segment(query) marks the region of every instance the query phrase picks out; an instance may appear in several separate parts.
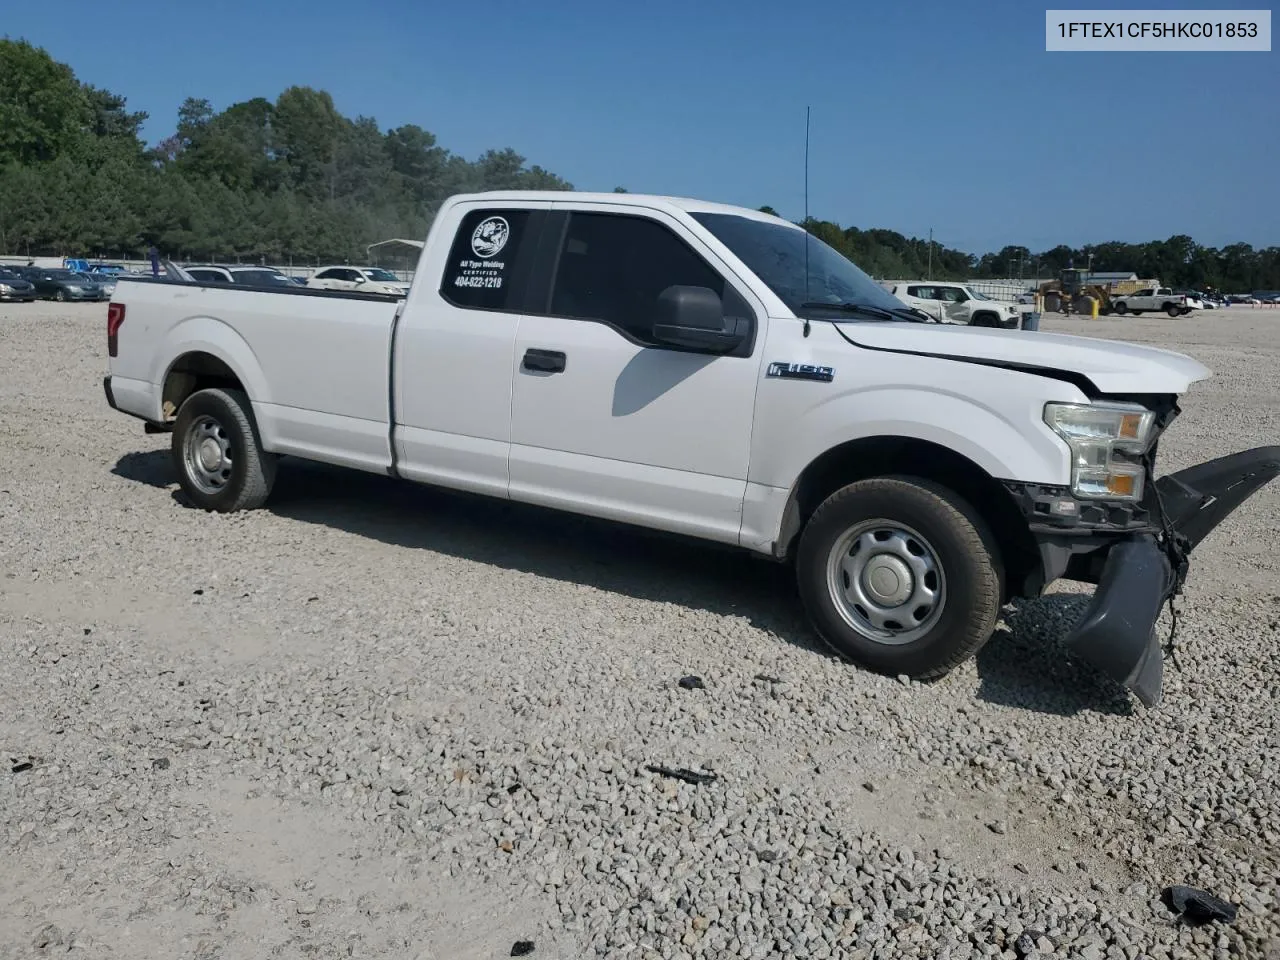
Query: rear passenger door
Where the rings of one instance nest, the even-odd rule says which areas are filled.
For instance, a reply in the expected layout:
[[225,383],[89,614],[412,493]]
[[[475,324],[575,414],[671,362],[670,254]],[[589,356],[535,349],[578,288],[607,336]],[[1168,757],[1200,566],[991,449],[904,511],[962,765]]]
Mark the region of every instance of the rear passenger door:
[[505,497],[508,492],[508,462],[511,440],[512,373],[517,328],[531,299],[529,278],[550,201],[521,201],[518,207],[476,200],[449,206],[441,215],[420,263],[433,265],[433,275],[419,271],[404,306],[393,349],[392,374],[398,426],[394,440],[401,474],[411,479]]
[[355,286],[354,280],[357,275],[353,270],[343,268],[332,268],[316,274],[315,280],[322,281],[320,285],[323,289],[338,290],[352,290]]
[[[538,309],[520,317],[513,358],[511,498],[733,543],[738,543],[749,459],[754,400],[760,362],[759,325],[765,311],[742,282],[676,218],[662,211],[628,208],[614,212],[581,202],[557,201],[544,233],[543,262],[534,275],[545,283]],[[745,348],[730,356],[666,346],[651,336],[658,295],[669,286],[680,284],[710,287],[720,296],[728,314],[749,318],[754,331]]]

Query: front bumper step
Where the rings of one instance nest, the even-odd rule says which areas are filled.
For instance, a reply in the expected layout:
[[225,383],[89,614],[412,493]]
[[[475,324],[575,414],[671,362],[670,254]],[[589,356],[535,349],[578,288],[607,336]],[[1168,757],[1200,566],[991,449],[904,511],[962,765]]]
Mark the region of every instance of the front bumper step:
[[1280,446],[1265,446],[1215,459],[1160,478],[1154,485],[1158,499],[1157,513],[1163,513],[1167,531],[1158,538],[1146,533],[1117,541],[1109,550],[1095,592],[1087,610],[1066,641],[1069,650],[1133,692],[1145,706],[1152,707],[1161,700],[1163,679],[1163,652],[1154,631],[1161,607],[1180,590],[1188,569],[1188,554],[1241,504],[1280,473]]

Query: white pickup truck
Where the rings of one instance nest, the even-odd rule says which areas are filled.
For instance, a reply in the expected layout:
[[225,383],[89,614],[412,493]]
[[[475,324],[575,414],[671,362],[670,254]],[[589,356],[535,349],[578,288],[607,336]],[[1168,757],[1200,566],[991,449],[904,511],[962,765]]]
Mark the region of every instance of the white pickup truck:
[[280,287],[231,287],[164,278],[122,278],[108,309],[106,402],[157,431],[170,431],[179,484],[192,504],[219,512],[255,508],[267,502],[282,454],[541,505],[719,542],[793,565],[803,604],[820,637],[844,656],[875,670],[927,679],[945,674],[989,640],[1004,602],[1038,595],[1058,577],[1100,584],[1069,645],[1151,705],[1160,698],[1164,660],[1153,628],[1161,605],[1183,584],[1189,551],[1225,516],[1280,471],[1280,447],[1259,448],[1153,480],[1157,442],[1178,413],[1177,397],[1210,371],[1186,355],[1110,341],[935,323],[904,306],[851,262],[789,221],[748,209],[670,197],[562,192],[497,192],[454,196],[442,206],[429,232],[407,297]]
[[1139,290],[1131,294],[1121,294],[1112,298],[1112,310],[1117,314],[1133,313],[1138,316],[1144,312],[1164,311],[1172,318],[1188,314],[1194,310],[1203,308],[1203,304],[1193,296],[1176,292],[1170,288],[1157,287]]

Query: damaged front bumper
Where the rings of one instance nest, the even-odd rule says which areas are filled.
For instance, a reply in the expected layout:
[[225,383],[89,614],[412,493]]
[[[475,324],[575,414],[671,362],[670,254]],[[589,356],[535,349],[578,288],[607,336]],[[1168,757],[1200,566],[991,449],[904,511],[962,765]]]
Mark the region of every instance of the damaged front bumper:
[[1113,535],[1067,559],[1063,566],[1068,575],[1097,583],[1097,589],[1085,613],[1066,641],[1071,651],[1132,691],[1148,708],[1160,702],[1163,680],[1163,652],[1154,629],[1161,607],[1180,590],[1187,573],[1189,553],[1247,498],[1280,474],[1280,445],[1256,448],[1206,462],[1163,477],[1155,482],[1153,499],[1158,517],[1155,531]]

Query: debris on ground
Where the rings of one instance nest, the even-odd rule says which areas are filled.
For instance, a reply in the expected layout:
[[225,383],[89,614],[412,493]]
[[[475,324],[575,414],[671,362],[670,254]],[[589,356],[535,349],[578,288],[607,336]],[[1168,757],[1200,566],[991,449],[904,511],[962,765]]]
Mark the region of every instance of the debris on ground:
[[717,779],[717,775],[709,772],[698,772],[683,768],[673,768],[657,765],[648,765],[644,768],[650,772],[677,779],[696,785],[712,782]]
[[1231,923],[1235,921],[1237,913],[1237,906],[1204,890],[1181,885],[1171,885],[1162,892],[1161,899],[1169,909],[1180,915],[1180,919],[1192,925],[1198,925],[1213,921]]
[[678,681],[678,685],[683,689],[689,690],[696,689],[705,689],[704,681],[699,677],[695,675],[689,675],[683,677]]

